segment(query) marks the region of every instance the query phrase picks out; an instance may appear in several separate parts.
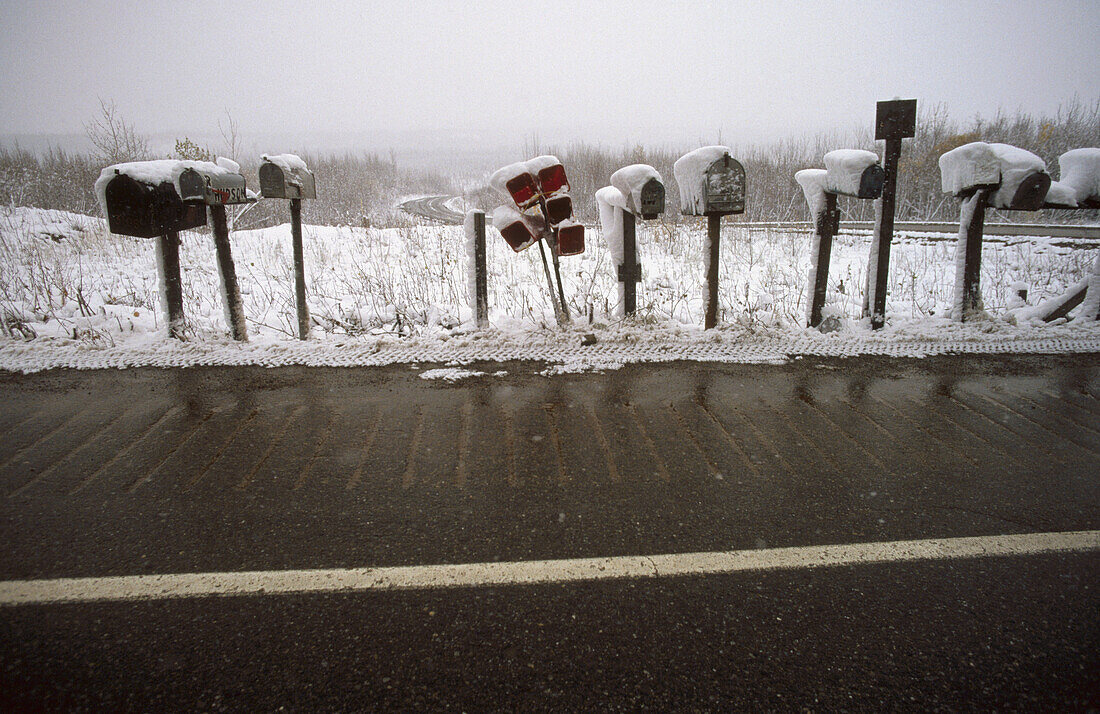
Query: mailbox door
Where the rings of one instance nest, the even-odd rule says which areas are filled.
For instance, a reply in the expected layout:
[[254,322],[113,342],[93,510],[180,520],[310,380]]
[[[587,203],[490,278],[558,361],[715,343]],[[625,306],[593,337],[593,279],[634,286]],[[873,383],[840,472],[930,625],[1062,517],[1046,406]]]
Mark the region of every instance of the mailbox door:
[[655,218],[665,210],[665,188],[662,182],[654,178],[650,178],[643,186],[640,192],[640,204],[637,208],[644,219],[651,219]]
[[1046,195],[1050,188],[1051,180],[1049,174],[1037,172],[1028,176],[1021,182],[1011,200],[1010,204],[1007,208],[1014,210],[1034,211],[1042,208]]
[[704,212],[708,215],[719,215],[743,213],[745,198],[745,171],[739,162],[729,157],[725,157],[713,163],[705,172],[704,195]]
[[509,180],[506,184],[506,188],[509,192],[518,207],[525,209],[537,202],[540,194],[535,182],[535,177],[528,173],[522,173]]
[[572,213],[572,207],[570,195],[566,194],[553,197],[546,200],[546,210],[548,222],[552,225],[556,225],[571,217]]
[[564,256],[568,256],[580,254],[584,252],[584,225],[580,223],[570,223],[559,228],[557,232],[558,248],[559,255]]
[[273,163],[267,162],[260,165],[259,174],[259,180],[261,195],[266,198],[295,198],[298,196],[289,196],[287,193],[287,183],[285,179],[284,173],[281,168]]
[[881,197],[885,179],[885,171],[881,165],[872,165],[865,169],[862,173],[857,197],[863,199],[875,199]]

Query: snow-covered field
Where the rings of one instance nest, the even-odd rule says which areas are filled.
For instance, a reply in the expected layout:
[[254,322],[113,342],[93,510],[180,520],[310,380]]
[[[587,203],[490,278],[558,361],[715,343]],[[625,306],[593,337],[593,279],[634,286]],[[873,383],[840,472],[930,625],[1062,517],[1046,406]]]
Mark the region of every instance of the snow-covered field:
[[[1100,351],[1100,326],[1090,321],[1016,325],[1005,318],[1013,304],[1012,283],[1027,283],[1030,303],[1056,296],[1086,276],[1096,252],[1063,239],[1019,238],[987,240],[983,256],[983,291],[989,319],[963,324],[947,321],[955,282],[954,236],[901,234],[892,249],[887,329],[872,333],[860,315],[870,235],[840,235],[834,245],[827,312],[840,318],[839,330],[825,335],[804,327],[811,238],[807,233],[747,229],[727,218],[722,237],[719,329],[702,332],[704,219],[679,226],[639,222],[638,240],[643,272],[636,317],[626,322],[617,316],[618,291],[611,262],[596,227],[588,227],[584,255],[562,259],[562,273],[575,324],[563,330],[556,326],[537,247],[515,255],[493,229],[488,229],[491,329],[474,330],[467,295],[465,240],[462,227],[418,225],[387,229],[308,226],[304,228],[308,295],[314,326],[310,342],[296,341],[289,225],[231,234],[251,343],[234,343],[227,337],[212,241],[207,232],[184,232],[181,258],[188,331],[185,342],[167,339],[159,304],[154,241],[111,235],[99,218],[16,207],[0,211],[0,303],[4,321],[0,349],[0,368],[28,371],[59,366],[84,367],[209,364],[375,364],[422,361],[464,363],[498,359],[538,359],[561,364],[553,370],[611,367],[634,360],[707,359],[726,361],[778,361],[794,354],[927,354],[957,351]],[[583,335],[595,334],[596,344],[581,346]]]

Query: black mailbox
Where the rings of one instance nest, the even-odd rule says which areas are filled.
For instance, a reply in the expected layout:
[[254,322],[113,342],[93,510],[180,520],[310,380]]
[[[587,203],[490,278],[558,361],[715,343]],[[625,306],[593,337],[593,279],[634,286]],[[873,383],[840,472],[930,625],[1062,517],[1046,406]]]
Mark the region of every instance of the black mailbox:
[[171,182],[167,181],[154,185],[138,181],[116,170],[116,174],[107,184],[103,193],[110,231],[115,234],[149,238],[202,226],[206,224],[206,212],[203,206],[184,203]]
[[663,183],[659,180],[655,178],[650,178],[642,187],[640,194],[640,205],[635,207],[637,212],[641,214],[644,219],[653,219],[665,211],[665,188]]
[[178,181],[181,199],[186,202],[194,201],[213,206],[248,203],[252,201],[247,192],[244,177],[238,173],[227,172],[203,171],[187,167],[180,175]]
[[261,195],[266,198],[295,199],[316,199],[316,187],[314,174],[307,169],[273,162],[265,156],[264,160],[259,169],[259,182]]
[[742,214],[745,209],[745,171],[741,164],[727,154],[709,165],[705,171],[703,189],[704,215]]

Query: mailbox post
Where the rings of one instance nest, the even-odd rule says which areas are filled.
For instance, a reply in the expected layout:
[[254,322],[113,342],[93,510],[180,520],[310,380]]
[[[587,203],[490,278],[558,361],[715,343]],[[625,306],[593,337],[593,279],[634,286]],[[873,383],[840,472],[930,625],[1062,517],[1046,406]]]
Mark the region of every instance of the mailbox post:
[[486,235],[485,212],[481,210],[472,210],[466,213],[464,221],[464,230],[466,239],[468,300],[475,313],[475,322],[478,327],[483,329],[489,326],[488,315]]
[[290,207],[296,305],[299,339],[308,340],[310,329],[310,320],[306,295],[301,214],[301,200],[316,198],[316,187],[314,175],[300,158],[293,154],[263,155],[259,173],[260,188],[262,197],[289,199]]
[[897,175],[903,139],[915,137],[916,100],[881,101],[877,103],[875,140],[885,140],[884,167],[885,176],[881,194],[881,203],[876,230],[876,242],[872,247],[873,255],[868,267],[874,266],[874,275],[868,275],[867,307],[870,311],[872,329],[881,329],[885,323],[885,310],[889,268],[889,259],[894,227]]
[[179,255],[179,231],[203,226],[207,221],[206,207],[210,207],[210,214],[227,303],[226,308],[232,332],[236,339],[247,339],[236,280],[229,248],[224,205],[253,201],[246,190],[244,177],[237,172],[209,162],[159,160],[119,164],[104,168],[94,188],[107,217],[110,230],[117,234],[158,239],[157,258],[169,336],[181,338],[184,325]]
[[665,189],[659,173],[651,165],[636,164],[618,169],[610,176],[611,185],[622,194],[625,209],[618,209],[622,214],[622,243],[623,261],[617,270],[617,278],[623,285],[624,315],[633,315],[636,310],[637,283],[641,282],[641,266],[637,256],[636,233],[636,217],[640,216],[644,219],[653,219],[664,211]]
[[797,172],[795,178],[802,187],[811,211],[815,232],[815,244],[811,259],[809,287],[809,306],[807,312],[807,322],[810,327],[818,327],[822,321],[822,313],[826,298],[832,243],[839,229],[839,212],[837,206],[837,196],[842,195],[862,199],[878,199],[882,192],[886,175],[875,153],[861,150],[835,150],[827,153],[824,158],[826,170],[808,169]]
[[246,189],[244,177],[239,173],[228,171],[218,165],[201,162],[201,165],[185,168],[179,176],[178,182],[182,201],[203,203],[208,207],[225,304],[226,315],[234,340],[248,341],[246,322],[229,239],[226,206],[247,203],[255,200]]
[[960,199],[960,225],[956,250],[956,285],[952,316],[961,321],[983,310],[980,285],[981,259],[985,211],[987,207],[1009,210],[1033,211],[1042,208],[1052,182],[1042,158],[1011,145],[973,142],[947,152],[939,157],[942,189]]
[[708,216],[708,240],[706,258],[706,272],[707,292],[704,323],[704,329],[712,329],[716,324],[718,301],[718,290],[721,216],[744,213],[745,204],[745,172],[743,166],[731,157],[729,148],[724,146],[711,146],[697,149],[681,157],[674,163],[674,173],[680,192],[682,215]]
[[[584,225],[572,220],[572,205],[567,177],[560,161],[554,156],[545,155],[499,168],[490,178],[490,185],[504,197],[510,198],[520,213],[509,207],[499,207],[494,213],[494,224],[517,253],[535,242],[540,242],[539,248],[557,321],[560,326],[571,323],[571,319],[560,274],[559,257],[580,254],[584,249]],[[556,289],[541,241],[543,237],[553,238],[549,243],[556,285]]]

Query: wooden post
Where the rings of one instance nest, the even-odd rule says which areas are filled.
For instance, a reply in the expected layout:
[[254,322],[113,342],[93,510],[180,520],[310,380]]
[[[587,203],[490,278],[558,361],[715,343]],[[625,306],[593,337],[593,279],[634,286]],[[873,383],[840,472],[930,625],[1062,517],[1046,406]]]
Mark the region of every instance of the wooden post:
[[902,145],[901,137],[885,139],[884,171],[885,175],[881,199],[881,214],[879,218],[874,295],[871,317],[871,329],[881,329],[885,323],[886,295],[888,282],[890,250],[893,239],[898,167]]
[[980,189],[971,196],[963,200],[960,210],[960,221],[959,242],[956,249],[963,251],[963,262],[961,268],[961,276],[956,277],[962,281],[956,287],[961,290],[961,308],[958,317],[959,321],[965,321],[968,316],[983,309],[980,282],[981,260],[985,210],[989,197],[996,189]]
[[165,292],[165,303],[167,310],[168,332],[169,337],[176,338],[181,338],[184,326],[184,316],[182,296],[182,286],[179,253],[180,238],[178,232],[172,231],[158,237],[159,245],[159,259],[161,263],[159,267],[164,281],[163,288]]
[[248,341],[246,323],[229,240],[225,206],[217,205],[209,208],[219,271],[221,277],[227,322],[228,322],[234,339],[240,341]]
[[618,278],[623,283],[624,295],[624,314],[628,316],[634,314],[636,310],[636,285],[640,278],[640,266],[637,259],[636,242],[636,218],[634,214],[627,210],[617,209],[622,211],[623,217],[623,251],[624,259],[623,264],[620,268]]
[[487,266],[485,212],[479,210],[474,212],[475,249],[475,307],[476,323],[479,328],[488,328]]
[[704,324],[704,329],[711,329],[715,327],[716,323],[718,304],[718,290],[721,214],[708,214],[708,235],[709,249],[706,274],[707,290]]
[[291,199],[290,204],[293,256],[295,279],[295,289],[299,339],[307,341],[310,331],[310,319],[306,295],[306,291],[304,267],[304,255],[301,216],[301,199]]
[[839,217],[837,206],[837,194],[826,192],[825,197],[826,201],[824,210],[816,219],[816,239],[818,243],[817,259],[815,267],[815,276],[812,288],[811,305],[808,322],[810,327],[816,327],[822,322],[822,311],[825,304],[832,243],[838,227]]

